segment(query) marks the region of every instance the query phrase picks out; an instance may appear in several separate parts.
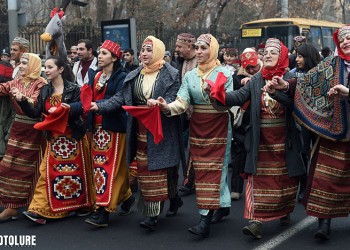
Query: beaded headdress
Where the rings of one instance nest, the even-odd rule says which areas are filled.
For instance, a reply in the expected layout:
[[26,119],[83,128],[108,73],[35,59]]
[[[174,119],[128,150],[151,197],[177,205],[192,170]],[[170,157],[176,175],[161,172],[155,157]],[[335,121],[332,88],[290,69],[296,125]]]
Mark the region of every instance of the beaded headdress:
[[200,35],[197,39],[196,43],[194,44],[198,45],[196,44],[200,44],[207,43],[205,44],[210,45],[211,41],[211,37],[210,34],[204,34]]
[[338,39],[339,41],[343,41],[346,36],[350,34],[350,26],[346,25],[348,26],[345,26],[339,29],[338,35]]
[[266,50],[268,47],[272,47],[275,48],[279,51],[281,51],[281,49],[280,40],[275,38],[270,38],[266,41],[265,48]]

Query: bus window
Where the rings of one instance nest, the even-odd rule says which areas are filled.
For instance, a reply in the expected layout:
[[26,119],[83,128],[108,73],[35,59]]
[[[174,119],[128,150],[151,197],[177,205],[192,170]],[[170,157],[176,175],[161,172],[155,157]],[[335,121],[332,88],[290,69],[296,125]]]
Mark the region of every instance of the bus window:
[[334,50],[334,45],[335,47],[333,40],[333,30],[332,28],[324,27],[322,29],[323,45],[323,49],[324,47],[328,47],[332,50]]
[[289,49],[292,48],[292,41],[295,36],[299,35],[299,28],[296,26],[279,26],[277,27],[268,27],[267,30],[267,38],[276,38],[283,42],[283,44],[289,48]]
[[310,29],[309,39],[308,42],[312,43],[316,48],[317,50],[321,50],[322,46],[321,37],[322,39],[321,33],[321,29],[320,27],[316,27],[312,26]]

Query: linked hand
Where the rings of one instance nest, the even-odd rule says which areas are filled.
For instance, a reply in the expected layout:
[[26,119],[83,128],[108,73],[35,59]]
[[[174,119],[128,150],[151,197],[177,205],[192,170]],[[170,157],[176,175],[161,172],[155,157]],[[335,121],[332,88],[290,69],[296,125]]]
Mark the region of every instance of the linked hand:
[[343,85],[339,85],[341,84],[337,85],[331,88],[328,93],[329,96],[340,95],[344,96],[348,96],[349,94],[349,88],[348,88]]
[[251,78],[250,77],[246,77],[241,80],[241,85],[245,85],[249,82]]
[[90,109],[90,111],[94,112],[98,112],[99,109],[96,103],[97,102],[91,102]]
[[58,107],[52,107],[48,110],[48,114],[49,112],[50,114],[54,112],[57,108]]
[[66,103],[61,103],[61,106],[64,108],[70,109],[70,105]]
[[276,89],[274,87],[273,89],[272,82],[270,81],[268,81],[264,87],[263,86],[262,90],[270,94],[274,95],[276,93]]
[[147,106],[149,107],[153,107],[159,105],[159,102],[157,100],[153,99],[149,99],[148,101],[147,99]]
[[270,87],[275,89],[276,90],[287,90],[287,89],[289,85],[290,84],[286,81],[282,79],[284,78],[278,76],[274,76],[271,81],[271,83]]
[[157,98],[157,99],[159,107],[160,107],[161,111],[165,113],[169,111],[170,109],[167,103],[164,98],[160,97]]

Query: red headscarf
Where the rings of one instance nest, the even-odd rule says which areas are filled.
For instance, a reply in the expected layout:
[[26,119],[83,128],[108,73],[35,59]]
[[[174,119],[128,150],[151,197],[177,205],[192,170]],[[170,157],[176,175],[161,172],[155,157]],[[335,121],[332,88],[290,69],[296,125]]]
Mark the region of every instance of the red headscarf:
[[[275,66],[272,68],[267,68],[263,67],[261,72],[264,79],[271,80],[274,76],[278,76],[282,77],[286,72],[286,69],[289,65],[288,49],[282,42],[277,39],[273,39],[279,41],[280,49],[280,53],[276,66]],[[271,39],[268,39],[266,43],[265,51],[269,46],[269,40]]]
[[333,33],[333,39],[335,43],[337,48],[337,52],[339,57],[346,61],[350,61],[350,55],[345,55],[341,49],[340,47],[340,43],[338,37],[339,31],[345,27],[347,28],[344,29],[348,29],[348,27],[346,27],[346,26],[350,26],[350,25],[347,25],[345,26],[337,30]]

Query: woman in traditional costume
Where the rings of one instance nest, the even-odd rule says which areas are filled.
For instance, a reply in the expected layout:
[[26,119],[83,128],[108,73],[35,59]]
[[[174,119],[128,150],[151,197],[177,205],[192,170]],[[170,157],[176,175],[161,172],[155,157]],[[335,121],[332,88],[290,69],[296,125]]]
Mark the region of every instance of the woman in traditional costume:
[[[97,226],[102,227],[108,226],[109,213],[117,211],[117,205],[123,201],[121,214],[125,215],[129,213],[132,205],[135,203],[135,199],[130,189],[128,169],[126,165],[126,122],[127,118],[125,110],[119,109],[102,115],[97,115],[93,113],[89,113],[88,123],[91,127],[93,134],[91,144],[92,159],[94,172],[94,178],[97,210],[84,222]],[[100,70],[96,71],[90,81],[89,86],[92,90],[93,102],[98,102],[108,99],[118,92],[122,90],[124,80],[127,74],[123,70],[120,61],[122,54],[120,46],[116,43],[110,40],[106,40],[100,47],[98,59],[98,65]]]
[[28,206],[32,197],[38,176],[38,167],[40,163],[42,139],[42,132],[34,129],[33,126],[38,120],[29,118],[22,110],[14,98],[16,93],[20,93],[30,102],[34,105],[37,105],[37,99],[41,89],[47,82],[40,76],[41,72],[41,60],[37,55],[30,53],[24,53],[20,60],[19,73],[21,77],[12,81],[0,84],[0,96],[9,96],[13,97],[11,100],[16,112],[14,122],[11,128],[7,147],[5,155],[0,163],[0,178],[1,182],[0,189],[0,206],[5,208],[0,215],[0,222],[9,221],[17,218],[17,209]]
[[[339,29],[333,34],[333,38],[336,45],[338,55],[334,57],[328,57],[314,68],[302,76],[298,77],[297,83],[294,96],[294,110],[297,121],[307,128],[318,135],[311,157],[311,161],[304,202],[306,206],[306,210],[307,214],[318,218],[318,228],[314,236],[315,238],[329,240],[331,219],[338,217],[347,217],[350,212],[350,208],[348,205],[350,201],[350,178],[348,174],[350,170],[350,160],[348,156],[350,149],[349,103],[350,59],[350,26],[348,25]],[[293,89],[293,85],[279,79],[272,88],[283,90],[287,88]]]
[[[161,120],[163,131],[163,139],[159,142],[151,131],[147,130],[144,122],[129,115],[127,119],[127,163],[129,166],[136,156],[138,177],[140,182],[141,194],[142,214],[147,217],[140,224],[141,227],[154,231],[156,228],[158,217],[162,209],[164,201],[170,198],[170,208],[167,213],[167,216],[175,216],[179,207],[183,204],[181,198],[177,195],[178,165],[183,154],[183,145],[181,139],[181,133],[180,120],[177,118],[169,118],[161,113]],[[173,101],[180,86],[178,75],[178,71],[169,64],[164,62],[165,47],[162,41],[152,36],[148,36],[143,42],[141,52],[141,59],[143,66],[129,73],[125,79],[123,89],[107,100],[92,102],[91,107],[91,111],[97,112],[103,116],[121,109],[121,105],[134,106],[141,112],[149,110],[146,106],[148,100],[160,96],[164,96],[168,102]],[[146,114],[145,119],[149,119],[150,123],[156,123],[156,118]]]
[[[308,43],[302,43],[300,46],[296,47],[296,63],[295,74],[296,78],[301,77],[306,73],[317,65],[321,60],[320,54],[316,48],[312,44]],[[303,126],[302,131],[303,145],[302,156],[306,169],[308,168],[310,160],[311,147],[314,143],[316,138],[315,134],[308,129]],[[307,174],[305,173],[302,177],[301,175],[298,197],[298,201],[300,202],[303,200],[305,192],[307,180]]]
[[213,215],[214,210],[217,210],[214,217],[216,222],[220,221],[223,216],[229,215],[231,206],[230,193],[228,186],[228,169],[231,135],[231,131],[229,115],[226,109],[219,111],[215,110],[211,103],[209,96],[204,90],[208,80],[218,85],[218,78],[226,91],[233,91],[233,86],[231,72],[222,66],[217,58],[218,56],[219,45],[215,37],[209,34],[202,34],[197,40],[195,45],[198,62],[198,67],[188,72],[184,77],[182,84],[175,101],[171,103],[160,96],[154,105],[160,105],[162,111],[169,116],[179,115],[185,112],[189,105],[194,105],[194,110],[191,117],[190,126],[190,156],[193,162],[195,173],[195,185],[197,200],[197,205],[201,216],[199,224],[189,228],[189,232],[202,237],[208,237],[210,232],[210,225]]
[[267,40],[265,47],[262,70],[253,76],[248,84],[238,90],[226,94],[226,106],[240,106],[249,100],[251,105],[250,120],[244,142],[247,152],[245,171],[247,175],[246,196],[244,218],[249,219],[249,225],[243,228],[243,233],[258,239],[262,237],[262,223],[279,219],[281,225],[289,224],[290,220],[289,214],[294,210],[297,190],[298,190],[299,176],[306,173],[301,156],[302,143],[301,138],[301,129],[297,127],[292,115],[292,107],[293,99],[289,97],[282,98],[278,94],[272,99],[268,93],[262,88],[277,76],[287,79],[294,75],[285,71],[288,66],[288,49],[277,39],[272,38]]
[[45,63],[45,73],[49,83],[41,89],[37,107],[33,106],[24,95],[19,92],[16,94],[16,98],[23,111],[30,117],[38,118],[45,114],[45,118],[43,122],[36,124],[35,127],[42,130],[46,130],[47,134],[47,146],[45,152],[44,158],[41,162],[39,170],[40,176],[36,186],[33,198],[29,206],[28,211],[22,213],[31,220],[40,224],[45,224],[47,219],[57,219],[66,217],[70,211],[92,207],[93,196],[92,189],[93,188],[90,157],[89,145],[86,134],[86,130],[82,120],[77,111],[70,109],[69,103],[78,102],[80,99],[80,90],[79,86],[69,81],[72,77],[69,73],[68,67],[60,57],[49,57]]

